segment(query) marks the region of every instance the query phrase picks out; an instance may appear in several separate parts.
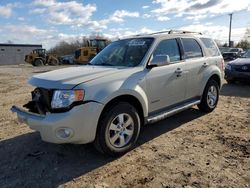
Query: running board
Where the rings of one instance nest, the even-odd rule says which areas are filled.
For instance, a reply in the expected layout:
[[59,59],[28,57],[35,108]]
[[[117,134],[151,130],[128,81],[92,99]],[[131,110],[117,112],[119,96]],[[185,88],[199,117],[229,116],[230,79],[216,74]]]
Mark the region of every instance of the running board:
[[146,118],[146,122],[147,124],[154,123],[158,121],[162,120],[177,113],[185,110],[191,108],[191,107],[200,103],[200,100],[195,101],[190,103],[183,104],[185,105],[178,106],[174,108],[164,112],[159,113],[150,117]]

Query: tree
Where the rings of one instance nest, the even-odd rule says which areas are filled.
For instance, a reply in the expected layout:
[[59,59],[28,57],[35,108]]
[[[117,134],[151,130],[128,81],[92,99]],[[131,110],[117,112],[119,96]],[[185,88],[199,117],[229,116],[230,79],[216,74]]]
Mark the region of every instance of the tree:
[[236,46],[237,48],[250,49],[250,41],[246,40],[245,41],[244,39],[240,41]]
[[244,40],[248,40],[246,41],[250,42],[250,25],[246,30],[244,37]]
[[224,43],[222,47],[228,47],[228,44],[226,43]]
[[89,39],[96,38],[102,38],[99,36],[92,36],[88,37],[84,36],[82,38],[78,40],[76,38],[75,40],[71,42],[61,41],[60,42],[56,44],[57,45],[48,50],[49,53],[54,53],[58,55],[59,56],[74,54],[76,49],[79,49],[77,48],[88,46],[89,40]]

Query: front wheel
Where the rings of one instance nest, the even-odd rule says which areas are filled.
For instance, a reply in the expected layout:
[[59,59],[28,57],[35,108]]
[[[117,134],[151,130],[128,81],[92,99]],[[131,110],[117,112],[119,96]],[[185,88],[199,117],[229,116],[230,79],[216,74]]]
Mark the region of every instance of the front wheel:
[[199,109],[204,112],[211,112],[216,108],[219,98],[219,87],[218,83],[214,80],[209,80],[204,90],[202,97],[201,102],[198,106]]
[[124,102],[120,102],[106,110],[101,117],[98,127],[96,138],[94,144],[97,150],[105,154],[112,156],[119,156],[127,152],[133,148],[138,138],[140,130],[140,118],[137,111],[133,106],[128,103]]
[[35,59],[34,63],[33,61],[33,66],[43,66],[44,64],[42,60],[43,59]]

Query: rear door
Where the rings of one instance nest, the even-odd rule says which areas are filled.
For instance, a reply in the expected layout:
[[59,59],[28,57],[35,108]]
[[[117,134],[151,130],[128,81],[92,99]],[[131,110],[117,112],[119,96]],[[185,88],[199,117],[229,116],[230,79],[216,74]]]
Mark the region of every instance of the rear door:
[[181,102],[185,100],[187,75],[185,69],[185,63],[181,57],[180,47],[176,39],[167,39],[160,42],[153,53],[153,56],[162,55],[168,55],[170,58],[170,64],[163,66],[155,67],[149,70],[146,76],[147,89],[147,93],[149,104],[149,112],[154,112],[166,108],[170,106]]
[[184,54],[184,56],[186,64],[186,69],[188,72],[187,82],[186,85],[187,85],[186,98],[189,99],[200,96],[200,92],[202,85],[203,81],[202,83],[203,75],[205,70],[209,65],[208,59],[204,56],[204,53],[200,44],[195,38],[181,38]]
[[209,38],[205,38],[203,37],[199,39],[203,42],[203,43],[205,47],[207,52],[207,56],[209,64],[210,65],[214,65],[218,66],[218,69],[219,67],[221,71],[223,74],[224,68],[224,61],[219,50],[219,49],[213,39]]

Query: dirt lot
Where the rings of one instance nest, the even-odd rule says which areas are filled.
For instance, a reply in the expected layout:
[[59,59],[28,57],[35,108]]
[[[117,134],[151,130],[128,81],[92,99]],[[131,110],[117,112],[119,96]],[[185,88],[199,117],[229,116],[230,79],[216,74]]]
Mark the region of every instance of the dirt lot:
[[118,159],[108,158],[101,155],[94,150],[91,144],[87,145],[55,145],[41,141],[39,134],[29,129],[26,125],[18,123],[15,115],[8,111],[13,104],[22,105],[29,99],[32,88],[25,83],[31,75],[59,67],[52,67],[35,68],[27,66],[0,66],[0,73],[0,187],[101,187],[241,187],[250,187],[250,86],[242,84],[232,85],[223,84],[218,108],[210,114],[202,114],[195,108],[183,112],[170,118],[155,124],[145,126],[142,130],[138,145],[133,151]]

